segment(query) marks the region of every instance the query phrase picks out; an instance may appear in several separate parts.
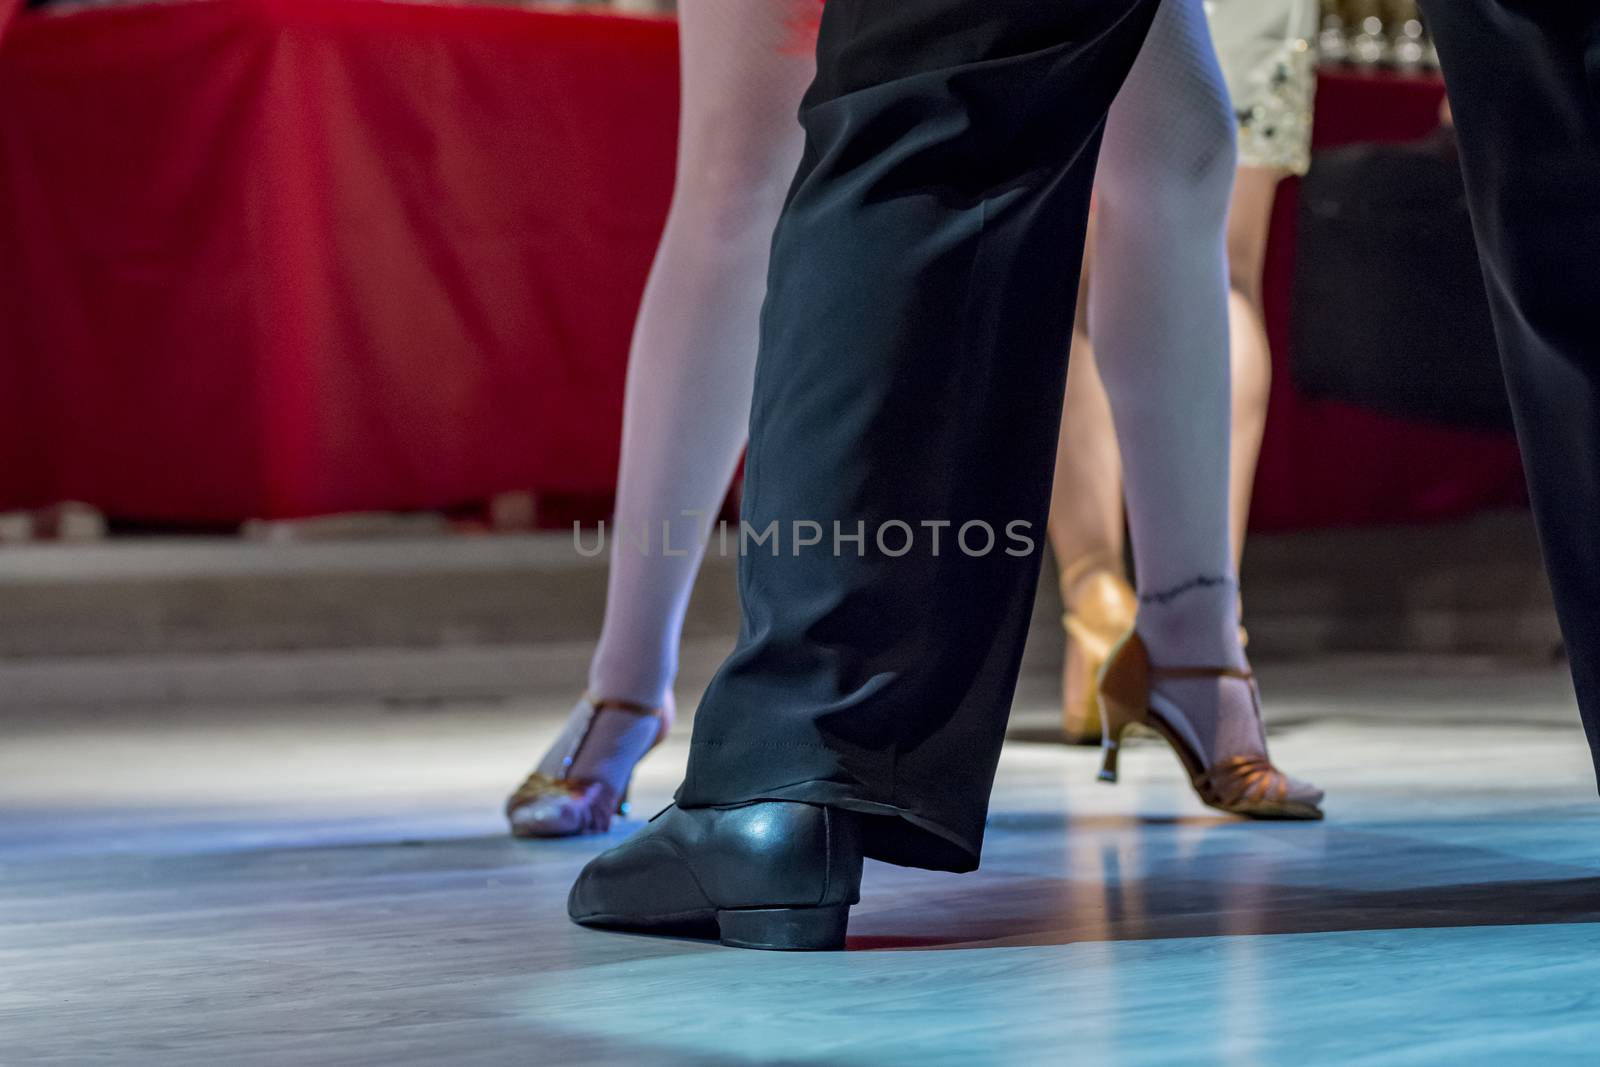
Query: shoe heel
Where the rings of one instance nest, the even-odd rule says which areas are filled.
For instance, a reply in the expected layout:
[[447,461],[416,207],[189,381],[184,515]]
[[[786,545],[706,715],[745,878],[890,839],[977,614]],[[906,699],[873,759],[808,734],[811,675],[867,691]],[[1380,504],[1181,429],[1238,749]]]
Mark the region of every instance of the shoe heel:
[[1102,766],[1097,779],[1112,785],[1119,781],[1119,759],[1124,737],[1130,726],[1142,724],[1145,718],[1127,706],[1102,694],[1102,698],[1105,715],[1102,745]]
[[845,948],[849,909],[847,904],[826,907],[731,910],[718,911],[716,916],[722,945],[739,948],[783,951],[836,951]]
[[1123,738],[1128,728],[1144,721],[1149,689],[1147,659],[1136,633],[1130,633],[1110,655],[1099,677],[1099,692],[1102,716],[1102,742],[1103,762],[1097,779],[1107,783],[1117,783],[1119,774],[1119,759]]
[[1120,740],[1115,740],[1108,737],[1102,743],[1102,751],[1103,755],[1102,766],[1097,777],[1099,781],[1112,784],[1117,783],[1119,774],[1118,764],[1120,749]]
[[1119,758],[1124,736],[1130,726],[1141,722],[1143,718],[1133,706],[1124,703],[1102,690],[1101,697],[1104,716],[1103,723],[1102,748],[1103,758],[1098,780],[1115,785],[1119,777]]

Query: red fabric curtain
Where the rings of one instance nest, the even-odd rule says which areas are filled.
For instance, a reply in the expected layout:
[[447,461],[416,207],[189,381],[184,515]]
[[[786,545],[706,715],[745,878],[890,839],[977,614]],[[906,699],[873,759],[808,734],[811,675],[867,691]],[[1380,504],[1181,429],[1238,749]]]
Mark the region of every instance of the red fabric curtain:
[[[672,22],[521,9],[348,0],[196,0],[18,18],[0,50],[0,509],[79,498],[122,518],[200,524],[356,510],[449,507],[511,489],[602,498],[614,486],[627,348],[634,312],[671,194],[677,101],[676,31]],[[1438,518],[1521,500],[1520,470],[1510,438],[1425,427],[1297,396],[1284,364],[1294,213],[1293,186],[1283,196],[1269,260],[1268,297],[1279,365],[1257,495],[1258,526],[1284,528]],[[1338,75],[1324,79],[1318,142],[1417,136],[1433,127],[1438,85]]]
[[[1513,435],[1424,425],[1333,402],[1307,400],[1296,392],[1290,376],[1290,313],[1299,181],[1287,181],[1277,204],[1266,262],[1265,297],[1275,370],[1251,526],[1264,531],[1443,520],[1483,510],[1526,505],[1526,492],[1519,452]],[[1441,80],[1335,70],[1322,75],[1314,136],[1318,149],[1359,142],[1415,140],[1437,129],[1445,89]]]
[[21,19],[0,56],[0,507],[81,498],[123,517],[185,522],[454,505],[511,488],[590,493],[614,484],[625,356],[633,315],[670,195],[676,119],[676,32],[671,22],[517,10],[339,0],[206,0]]

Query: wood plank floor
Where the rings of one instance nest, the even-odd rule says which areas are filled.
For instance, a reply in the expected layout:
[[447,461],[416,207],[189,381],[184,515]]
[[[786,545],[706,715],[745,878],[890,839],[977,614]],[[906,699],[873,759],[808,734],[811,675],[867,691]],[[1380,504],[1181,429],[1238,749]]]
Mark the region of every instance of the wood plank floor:
[[[1505,671],[1481,664],[1355,662],[1269,670],[1279,762],[1329,789],[1329,821],[1319,825],[1250,825],[1212,817],[1191,798],[1166,750],[1146,745],[1128,754],[1123,787],[1093,783],[1093,753],[1023,740],[1007,746],[983,871],[961,878],[871,866],[847,954],[790,956],[583,931],[564,921],[564,893],[578,867],[605,842],[517,843],[503,836],[496,805],[565,712],[559,702],[471,705],[52,714],[11,722],[0,748],[0,1065],[686,1064],[1443,1064],[1594,1063],[1600,1046],[1600,806],[1568,691],[1555,670]],[[684,730],[642,774],[640,810],[664,803],[682,767]],[[1016,734],[1040,737],[1049,718],[1047,685],[1024,693]]]

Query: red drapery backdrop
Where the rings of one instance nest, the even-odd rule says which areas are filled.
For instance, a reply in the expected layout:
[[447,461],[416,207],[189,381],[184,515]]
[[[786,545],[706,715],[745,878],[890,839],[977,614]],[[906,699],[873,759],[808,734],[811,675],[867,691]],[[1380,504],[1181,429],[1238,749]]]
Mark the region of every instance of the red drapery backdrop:
[[139,520],[190,522],[460,504],[519,487],[558,493],[603,492],[614,480],[626,348],[634,310],[670,195],[676,107],[676,35],[668,22],[517,10],[331,0],[208,0],[19,18],[0,60],[0,506],[73,497]]
[[[1519,452],[1511,434],[1460,430],[1420,424],[1332,402],[1306,400],[1295,391],[1289,373],[1290,291],[1294,267],[1298,180],[1286,182],[1277,206],[1267,258],[1265,292],[1275,372],[1252,521],[1253,528],[1268,530],[1442,520],[1484,509],[1525,505],[1526,495]],[[1315,145],[1325,149],[1355,142],[1413,140],[1436,130],[1444,92],[1443,81],[1335,70],[1322,76],[1315,128]]]
[[[449,507],[520,488],[553,496],[604,497],[614,484],[626,353],[632,318],[670,195],[676,107],[676,32],[671,22],[521,9],[337,0],[197,0],[18,19],[0,53],[0,509],[79,498],[126,519],[214,524],[352,510]],[[1521,499],[1520,473],[1509,438],[1428,428],[1298,397],[1280,364],[1258,494],[1258,525],[1271,528],[1438,518]],[[1430,128],[1439,88],[1340,76],[1325,80],[1319,142],[1417,135]],[[1267,284],[1281,365],[1293,219],[1292,187],[1281,205]]]

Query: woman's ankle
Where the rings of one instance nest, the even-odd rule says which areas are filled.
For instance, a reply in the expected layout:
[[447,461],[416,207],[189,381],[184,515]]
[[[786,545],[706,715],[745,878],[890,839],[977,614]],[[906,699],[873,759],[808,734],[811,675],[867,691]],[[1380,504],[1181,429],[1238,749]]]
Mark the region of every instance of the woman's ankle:
[[1241,669],[1248,665],[1239,634],[1237,581],[1229,574],[1201,576],[1162,588],[1141,588],[1136,628],[1149,651],[1152,663],[1166,667],[1221,667]]

